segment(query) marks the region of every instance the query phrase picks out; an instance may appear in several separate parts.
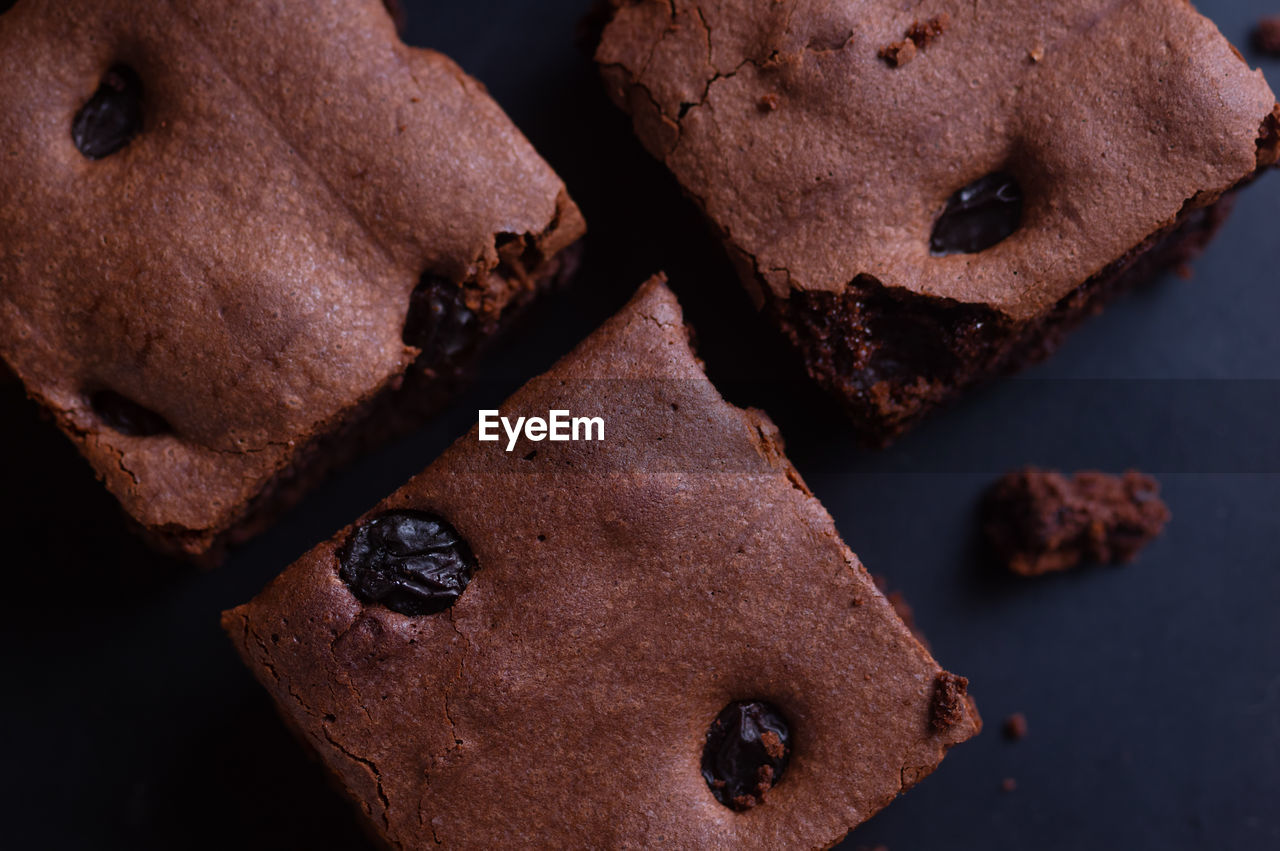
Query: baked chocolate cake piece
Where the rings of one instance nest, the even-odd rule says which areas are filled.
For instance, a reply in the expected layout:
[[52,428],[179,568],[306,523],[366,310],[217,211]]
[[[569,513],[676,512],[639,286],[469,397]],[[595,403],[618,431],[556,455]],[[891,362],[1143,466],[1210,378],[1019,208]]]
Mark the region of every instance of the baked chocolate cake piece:
[[706,0],[617,0],[596,54],[611,96],[632,115],[639,138],[674,174],[721,234],[750,292],[799,349],[813,378],[842,399],[863,437],[877,443],[893,438],[928,410],[982,379],[1047,355],[1067,328],[1119,289],[1169,263],[1182,262],[1203,246],[1221,220],[1229,193],[1278,158],[1280,109],[1262,76],[1185,0],[1066,0],[1055,2],[929,0],[923,3]]
[[560,410],[604,418],[604,441],[481,442],[475,428],[423,472],[361,519],[290,567],[253,602],[224,614],[224,626],[285,717],[322,758],[383,838],[394,847],[530,847],[809,848],[829,846],[935,768],[949,747],[976,734],[981,724],[961,678],[942,670],[899,619],[785,457],[775,428],[763,414],[729,406],[703,376],[672,293],[653,280],[628,306],[546,374],[520,389],[500,410],[509,419]]
[[478,84],[443,55],[402,45],[381,0],[305,3],[294,0],[67,0],[58,3],[20,2],[0,19],[0,356],[79,448],[131,516],[165,548],[197,556],[248,533],[362,439],[395,425],[397,412],[427,408],[506,319],[565,270],[565,251],[583,232],[582,220],[561,182]]
[[1001,563],[1014,573],[1030,576],[1072,568],[1082,562],[1113,563],[1131,561],[1144,545],[1161,533],[1171,514],[1159,495],[1159,484],[1150,476],[1131,470],[1119,476],[1084,470],[1069,477],[1057,472],[1029,468],[1004,475],[989,491],[984,506],[984,527],[987,538]]

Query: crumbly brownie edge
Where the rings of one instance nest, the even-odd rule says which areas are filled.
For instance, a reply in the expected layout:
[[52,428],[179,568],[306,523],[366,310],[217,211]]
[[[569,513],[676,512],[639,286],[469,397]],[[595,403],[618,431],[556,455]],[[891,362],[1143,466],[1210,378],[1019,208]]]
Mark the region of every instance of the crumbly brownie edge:
[[[1205,248],[1229,214],[1237,192],[1259,175],[1260,169],[1219,198],[1201,207],[1189,202],[1171,225],[1157,232],[1072,291],[1040,319],[1014,323],[989,307],[931,298],[885,286],[870,276],[860,276],[843,293],[793,292],[786,301],[768,296],[769,289],[752,280],[750,284],[766,294],[765,309],[800,352],[811,377],[841,400],[860,438],[871,446],[887,446],[931,410],[990,378],[1015,371],[1047,358],[1071,330],[1085,318],[1099,312],[1113,297],[1146,281],[1165,268],[1189,262]],[[887,370],[906,364],[901,378],[875,376],[878,362]],[[884,336],[898,344],[884,347]]]

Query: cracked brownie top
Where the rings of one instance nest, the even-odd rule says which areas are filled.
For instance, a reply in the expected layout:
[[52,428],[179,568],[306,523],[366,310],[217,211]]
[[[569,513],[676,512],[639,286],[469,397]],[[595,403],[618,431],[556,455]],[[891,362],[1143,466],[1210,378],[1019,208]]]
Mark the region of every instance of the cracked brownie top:
[[750,284],[785,299],[792,290],[839,291],[860,276],[929,296],[987,305],[1016,321],[1039,315],[1084,281],[1176,218],[1184,206],[1202,206],[1277,156],[1277,113],[1272,90],[1210,23],[1183,0],[1117,0],[862,2],[699,0],[618,0],[597,52],[613,97],[631,113],[644,144],[668,165],[719,228]]
[[950,746],[971,737],[981,725],[962,678],[944,672],[901,622],[784,456],[775,428],[763,415],[726,404],[700,371],[673,295],[656,280],[568,357],[501,406],[511,416],[557,408],[603,416],[606,441],[525,444],[512,453],[471,433],[361,520],[299,560],[252,602],[224,615],[227,631],[283,712],[342,781],[382,836],[396,847],[688,847],[827,847],[933,769]]
[[226,525],[273,476],[289,467],[299,447],[395,382],[424,346],[402,335],[412,292],[422,279],[441,286],[480,330],[507,306],[528,296],[548,259],[582,233],[581,219],[559,180],[478,84],[440,54],[404,46],[380,0],[304,3],[282,0],[69,0],[57,3],[19,2],[0,22],[0,354],[76,442],[129,512],[146,526],[201,533]]

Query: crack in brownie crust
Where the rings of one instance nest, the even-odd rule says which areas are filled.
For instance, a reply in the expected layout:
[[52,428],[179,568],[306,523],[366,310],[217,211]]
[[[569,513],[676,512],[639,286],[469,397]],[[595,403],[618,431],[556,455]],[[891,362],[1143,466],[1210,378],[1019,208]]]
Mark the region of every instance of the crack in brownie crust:
[[[739,0],[642,0],[618,3],[595,54],[611,95],[632,116],[640,141],[665,163],[718,229],[750,292],[783,322],[819,381],[844,398],[864,436],[882,443],[965,384],[1019,364],[1014,351],[1046,352],[1070,320],[1101,303],[1094,295],[1133,251],[1276,161],[1275,98],[1259,72],[1251,71],[1214,25],[1181,0],[1072,0],[1055,4],[932,2],[910,6],[882,0],[833,4],[804,0],[760,4]],[[971,239],[976,251],[936,251],[935,225],[958,191],[998,176],[1017,186],[1020,209],[1002,225],[1013,230]],[[929,20],[947,21],[935,38],[904,42],[916,50],[907,64],[880,56],[881,48],[926,31]]]
[[[936,767],[949,747],[977,733],[981,722],[960,678],[945,673],[902,623],[784,456],[777,431],[765,415],[726,404],[701,371],[674,295],[656,280],[569,356],[502,405],[503,411],[592,410],[609,423],[607,442],[540,443],[533,457],[478,441],[474,428],[432,465],[359,521],[307,554],[250,603],[224,615],[226,629],[283,714],[322,757],[385,840],[395,847],[525,847],[816,848],[829,846]],[[475,573],[452,607],[436,615],[407,616],[359,598],[342,578],[341,560],[354,529],[390,511],[424,512],[447,522],[474,555]],[[725,726],[726,707],[747,707],[748,722]]]
[[[6,143],[0,176],[0,355],[73,440],[132,517],[170,549],[208,555],[232,532],[262,525],[249,509],[281,505],[316,475],[296,469],[311,446],[343,431],[403,385],[412,364],[429,377],[455,379],[484,341],[565,269],[561,253],[583,233],[582,219],[560,181],[477,83],[441,54],[402,45],[380,0],[302,4],[290,0],[19,3],[0,19],[0,123]],[[471,318],[468,340],[403,339],[413,290],[427,276],[439,280]],[[107,392],[127,401],[141,421],[166,423],[153,434],[121,432],[93,401]]]

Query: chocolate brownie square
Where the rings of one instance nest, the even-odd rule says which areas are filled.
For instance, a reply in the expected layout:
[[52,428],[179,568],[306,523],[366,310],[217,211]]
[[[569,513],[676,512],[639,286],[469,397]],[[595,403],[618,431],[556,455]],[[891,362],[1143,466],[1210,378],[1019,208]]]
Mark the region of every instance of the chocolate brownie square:
[[1185,0],[1026,2],[1022,0],[822,3],[793,0],[616,0],[596,54],[611,96],[632,115],[639,139],[666,164],[715,225],[754,300],[776,319],[818,382],[841,399],[862,435],[876,444],[892,439],[930,409],[978,381],[1047,355],[1066,329],[1123,286],[1194,254],[1220,224],[1230,192],[1278,159],[1280,108],[1262,76]]
[[19,2],[0,22],[0,357],[78,447],[133,519],[168,549],[199,556],[254,529],[351,448],[396,424],[399,411],[417,417],[511,315],[565,270],[564,252],[583,232],[582,219],[560,181],[477,83],[441,54],[405,46],[380,0],[311,4],[282,0],[68,1],[56,3]]
[[652,281],[618,314],[551,370],[516,393],[500,409],[509,420],[563,410],[604,419],[604,440],[483,442],[475,428],[428,468],[358,521],[303,557],[250,603],[224,614],[224,626],[287,720],[317,752],[383,838],[394,847],[674,847],[808,848],[829,846],[935,768],[949,747],[974,735],[981,725],[962,678],[944,671],[901,622],[785,456],[775,428],[763,414],[726,404],[701,372],[675,299],[661,282]]

